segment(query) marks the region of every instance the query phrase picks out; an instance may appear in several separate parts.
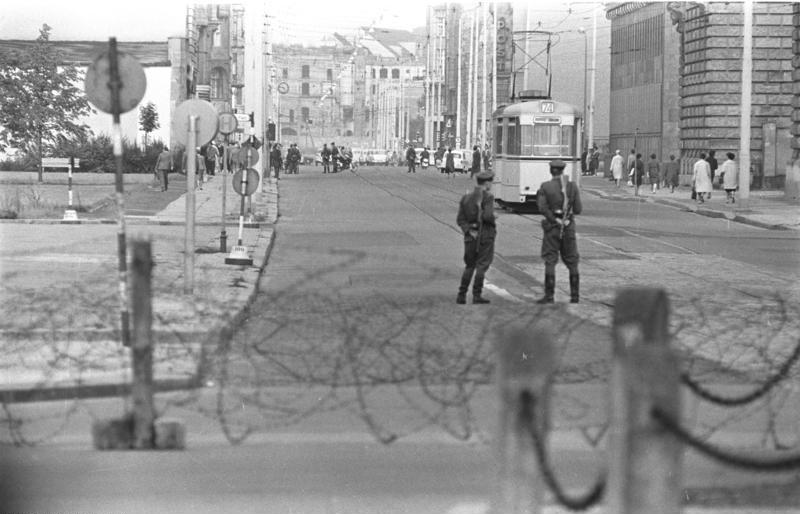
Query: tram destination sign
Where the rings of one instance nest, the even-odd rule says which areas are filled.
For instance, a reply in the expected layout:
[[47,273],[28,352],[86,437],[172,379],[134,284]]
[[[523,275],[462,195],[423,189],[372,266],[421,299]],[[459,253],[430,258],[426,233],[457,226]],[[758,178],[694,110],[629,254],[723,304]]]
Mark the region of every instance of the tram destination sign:
[[548,124],[546,123],[555,124],[560,124],[562,120],[560,116],[534,116],[534,123],[539,123]]

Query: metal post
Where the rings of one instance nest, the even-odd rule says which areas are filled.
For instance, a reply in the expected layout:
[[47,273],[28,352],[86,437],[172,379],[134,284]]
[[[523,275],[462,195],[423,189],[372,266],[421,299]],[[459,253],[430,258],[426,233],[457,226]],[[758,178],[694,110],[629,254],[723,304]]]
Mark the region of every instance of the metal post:
[[[458,43],[457,64],[457,81],[456,104],[456,114],[455,139],[460,141],[461,135],[462,114],[461,116],[462,96],[462,53],[463,39],[462,35],[463,27],[463,16],[459,16],[458,29],[458,35],[457,39]],[[460,148],[460,143],[456,143],[456,148]]]
[[593,50],[591,74],[590,87],[590,95],[588,109],[588,127],[587,148],[593,147],[594,141],[594,113],[595,93],[596,71],[597,45],[597,25],[596,4],[594,5],[592,14],[593,20]]
[[518,327],[510,330],[499,339],[496,351],[498,356],[497,383],[500,400],[500,408],[497,443],[498,461],[498,479],[492,512],[511,514],[538,514],[542,512],[545,499],[545,487],[530,435],[520,421],[521,398],[523,393],[529,393],[535,401],[533,409],[537,432],[546,440],[549,427],[551,376],[556,370],[556,359],[551,335],[540,330],[533,332],[525,328]]
[[229,140],[229,136],[225,135],[223,147],[222,182],[222,199],[221,222],[220,245],[220,252],[227,252],[226,214],[227,185],[228,169],[227,159]]
[[68,207],[71,209],[73,205],[73,194],[72,187],[73,173],[74,157],[70,157],[68,167]]
[[132,320],[133,343],[131,349],[133,379],[131,389],[133,425],[133,447],[137,449],[153,448],[153,425],[155,418],[153,395],[152,301],[152,264],[151,241],[147,239],[132,241],[131,286]]
[[184,294],[192,294],[193,290],[194,276],[194,259],[195,255],[194,251],[195,235],[195,188],[196,166],[197,124],[198,116],[192,115],[189,118],[189,130],[187,146],[187,174],[186,214],[185,235],[184,260],[184,286],[183,290]]
[[488,40],[489,27],[488,18],[488,4],[484,2],[482,10],[484,30],[484,37],[482,38],[483,54],[483,58],[482,101],[481,111],[482,115],[481,122],[481,141],[483,146],[482,151],[485,151],[485,147],[487,140],[487,136],[486,132],[487,126],[487,121],[489,118],[487,111],[488,85],[488,66],[487,62]]
[[115,157],[115,190],[118,215],[117,243],[118,249],[118,298],[120,306],[120,327],[121,341],[124,346],[130,346],[129,314],[127,288],[127,256],[124,199],[123,172],[122,137],[120,122],[121,105],[120,100],[120,90],[123,85],[120,79],[118,64],[117,44],[116,38],[111,37],[109,41],[109,70],[110,80],[108,86],[110,91],[113,122],[112,129],[113,152]]
[[750,170],[751,121],[752,85],[753,6],[752,0],[745,0],[743,4],[743,43],[740,116],[739,169],[739,188],[738,209],[747,209],[749,205],[751,175]]
[[619,514],[647,513],[652,514],[679,514],[681,510],[681,476],[682,444],[651,416],[654,406],[676,419],[680,416],[680,384],[678,359],[669,347],[668,300],[664,290],[645,288],[622,290],[616,297],[613,326],[613,357],[611,377],[611,417],[609,446],[610,472],[607,505],[608,512]]

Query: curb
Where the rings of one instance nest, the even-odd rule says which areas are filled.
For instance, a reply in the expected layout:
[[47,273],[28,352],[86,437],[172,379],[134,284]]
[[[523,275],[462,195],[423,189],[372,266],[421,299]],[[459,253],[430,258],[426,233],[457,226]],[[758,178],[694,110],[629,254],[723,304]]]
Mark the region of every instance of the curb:
[[679,202],[671,201],[667,199],[663,199],[621,196],[590,188],[585,188],[582,190],[606,200],[617,201],[630,201],[644,203],[654,203],[682,210],[685,212],[692,212],[698,215],[712,218],[723,219],[727,219],[734,222],[770,230],[791,230],[790,227],[762,222],[743,216],[705,208],[688,206]]

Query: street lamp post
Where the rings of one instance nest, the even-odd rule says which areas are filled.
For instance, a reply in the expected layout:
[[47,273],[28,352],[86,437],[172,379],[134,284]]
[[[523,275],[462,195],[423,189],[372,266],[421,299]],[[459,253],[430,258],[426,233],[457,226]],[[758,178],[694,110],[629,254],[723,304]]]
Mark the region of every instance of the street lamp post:
[[584,27],[579,27],[578,32],[584,35],[584,63],[583,98],[582,103],[583,123],[583,135],[582,139],[585,148],[588,149],[589,145],[586,139],[587,108],[586,104],[587,98],[588,72],[588,41],[587,32]]

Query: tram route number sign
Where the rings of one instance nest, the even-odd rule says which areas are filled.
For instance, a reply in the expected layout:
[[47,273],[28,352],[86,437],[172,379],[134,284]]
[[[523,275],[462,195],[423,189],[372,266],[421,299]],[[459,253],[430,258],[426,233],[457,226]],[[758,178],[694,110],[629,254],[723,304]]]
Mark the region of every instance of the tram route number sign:
[[550,101],[542,101],[540,105],[540,111],[543,113],[554,113],[554,102]]

